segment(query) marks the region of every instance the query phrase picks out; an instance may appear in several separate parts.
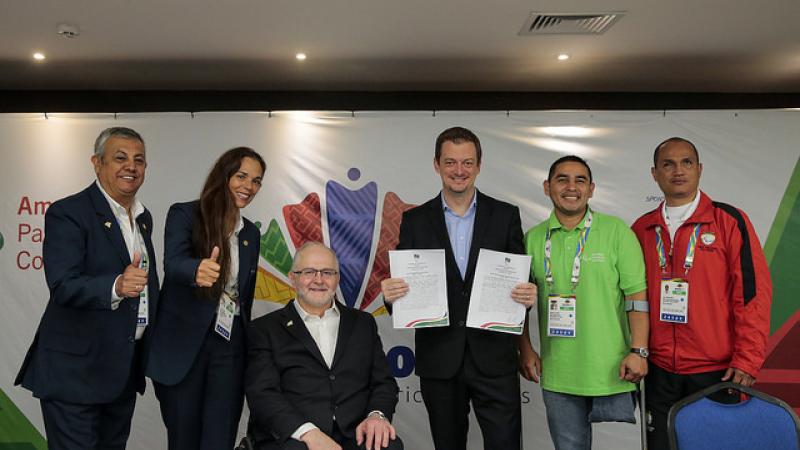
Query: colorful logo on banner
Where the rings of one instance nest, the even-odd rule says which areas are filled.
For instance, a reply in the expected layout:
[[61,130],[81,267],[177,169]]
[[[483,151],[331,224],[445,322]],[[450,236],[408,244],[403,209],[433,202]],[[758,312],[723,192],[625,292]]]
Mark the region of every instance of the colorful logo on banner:
[[[335,251],[339,260],[341,277],[340,283],[341,301],[349,306],[371,311],[376,316],[385,313],[385,307],[369,308],[380,293],[380,281],[389,276],[388,250],[394,249],[399,239],[399,229],[402,213],[416,205],[404,203],[393,191],[384,194],[381,217],[377,215],[378,191],[376,182],[370,182],[354,192],[332,179],[325,184],[325,216],[323,217],[319,193],[309,193],[300,203],[286,205],[282,208],[283,220],[293,246],[295,250],[308,241],[323,242]],[[255,295],[256,299],[285,304],[295,296],[295,292],[285,280],[291,268],[293,254],[277,220],[273,218],[262,232],[260,247],[261,257],[270,265],[259,268]],[[350,181],[358,181],[362,175],[359,169],[351,168],[347,174]],[[379,226],[378,237],[375,240],[376,221]],[[328,241],[324,240],[323,229],[327,230]]]
[[800,398],[797,394],[800,390],[800,363],[797,357],[797,350],[800,343],[800,312],[797,301],[797,293],[800,288],[800,267],[796,264],[798,251],[800,251],[800,223],[800,160],[798,158],[792,175],[779,207],[764,248],[773,284],[771,312],[771,322],[772,334],[768,342],[766,359],[759,373],[755,388],[788,402],[800,415]]

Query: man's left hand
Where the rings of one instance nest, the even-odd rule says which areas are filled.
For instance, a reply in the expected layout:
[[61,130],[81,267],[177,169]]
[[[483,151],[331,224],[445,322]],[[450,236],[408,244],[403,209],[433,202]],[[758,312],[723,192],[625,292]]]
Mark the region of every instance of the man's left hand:
[[374,415],[370,415],[357,426],[356,431],[356,441],[359,446],[362,442],[366,442],[365,448],[368,450],[379,450],[382,448],[388,447],[390,439],[393,440],[396,438],[396,430],[388,421]]
[[755,378],[749,374],[742,370],[733,367],[729,367],[724,375],[720,381],[731,381],[746,387],[752,386],[755,382]]
[[619,375],[620,379],[624,379],[633,383],[638,383],[647,374],[648,370],[647,360],[637,354],[631,353],[622,360],[619,370]]
[[537,286],[529,282],[517,284],[511,291],[511,298],[515,301],[523,305],[527,308],[533,307],[536,303],[537,297]]

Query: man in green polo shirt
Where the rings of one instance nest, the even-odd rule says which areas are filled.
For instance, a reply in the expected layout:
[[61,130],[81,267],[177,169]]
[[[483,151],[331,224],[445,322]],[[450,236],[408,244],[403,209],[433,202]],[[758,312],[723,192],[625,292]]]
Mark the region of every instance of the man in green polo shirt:
[[527,232],[525,239],[527,253],[532,256],[532,274],[538,287],[538,311],[541,347],[541,360],[532,347],[522,349],[523,375],[535,381],[541,380],[549,427],[556,450],[582,450],[591,448],[592,436],[591,424],[595,422],[616,421],[635,423],[633,392],[637,382],[647,374],[648,310],[644,261],[640,245],[630,228],[620,219],[591,210],[587,205],[595,187],[588,163],[576,156],[565,156],[554,162],[544,183],[544,192],[552,201],[554,208],[549,218]]

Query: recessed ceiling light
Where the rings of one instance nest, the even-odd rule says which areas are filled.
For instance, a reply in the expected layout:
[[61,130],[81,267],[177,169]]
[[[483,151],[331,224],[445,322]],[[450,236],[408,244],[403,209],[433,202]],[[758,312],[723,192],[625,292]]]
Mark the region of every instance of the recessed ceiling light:
[[32,56],[33,56],[34,60],[38,61],[42,61],[46,59],[46,57],[43,53],[39,52],[35,52]]
[[307,56],[305,53],[297,53],[295,56],[298,61],[302,61],[306,60]]
[[570,59],[570,55],[565,53],[562,53],[557,55],[557,59],[560,61],[565,61],[569,59]]

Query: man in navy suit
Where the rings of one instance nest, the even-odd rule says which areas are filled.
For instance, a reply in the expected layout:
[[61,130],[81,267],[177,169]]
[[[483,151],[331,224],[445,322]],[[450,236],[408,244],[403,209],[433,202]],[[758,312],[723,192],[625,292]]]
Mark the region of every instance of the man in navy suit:
[[[437,450],[465,450],[470,402],[474,409],[481,429],[485,450],[509,450],[521,448],[521,415],[518,368],[518,345],[531,347],[526,324],[522,337],[465,327],[478,252],[482,248],[516,254],[524,254],[520,215],[517,207],[485,195],[475,188],[475,181],[480,171],[482,151],[478,137],[467,128],[453,127],[442,132],[435,142],[434,168],[442,180],[442,191],[429,201],[404,213],[402,218],[397,249],[445,249],[449,326],[415,330],[416,373],[420,378],[420,387],[429,418],[434,445]],[[382,281],[382,291],[387,305],[401,300],[410,287],[401,278],[390,278]],[[536,286],[531,283],[520,283],[511,292],[511,298],[529,308],[536,302]],[[522,367],[523,372],[528,378],[531,369]]]
[[124,449],[129,433],[137,392],[143,393],[145,386],[142,365],[147,330],[155,315],[159,287],[151,238],[152,216],[135,197],[144,180],[146,164],[144,141],[135,130],[115,126],[105,130],[98,136],[91,159],[98,179],[83,191],[53,203],[46,213],[43,252],[45,274],[50,297],[36,334],[15,382],[30,390],[40,399],[49,450]]
[[402,450],[402,444],[390,422],[398,399],[398,387],[390,372],[374,318],[368,313],[350,308],[334,300],[339,281],[338,262],[332,250],[318,242],[310,242],[298,249],[289,276],[297,293],[296,301],[251,323],[248,329],[249,354],[245,380],[245,389],[251,416],[250,431],[258,450],[384,449]]

